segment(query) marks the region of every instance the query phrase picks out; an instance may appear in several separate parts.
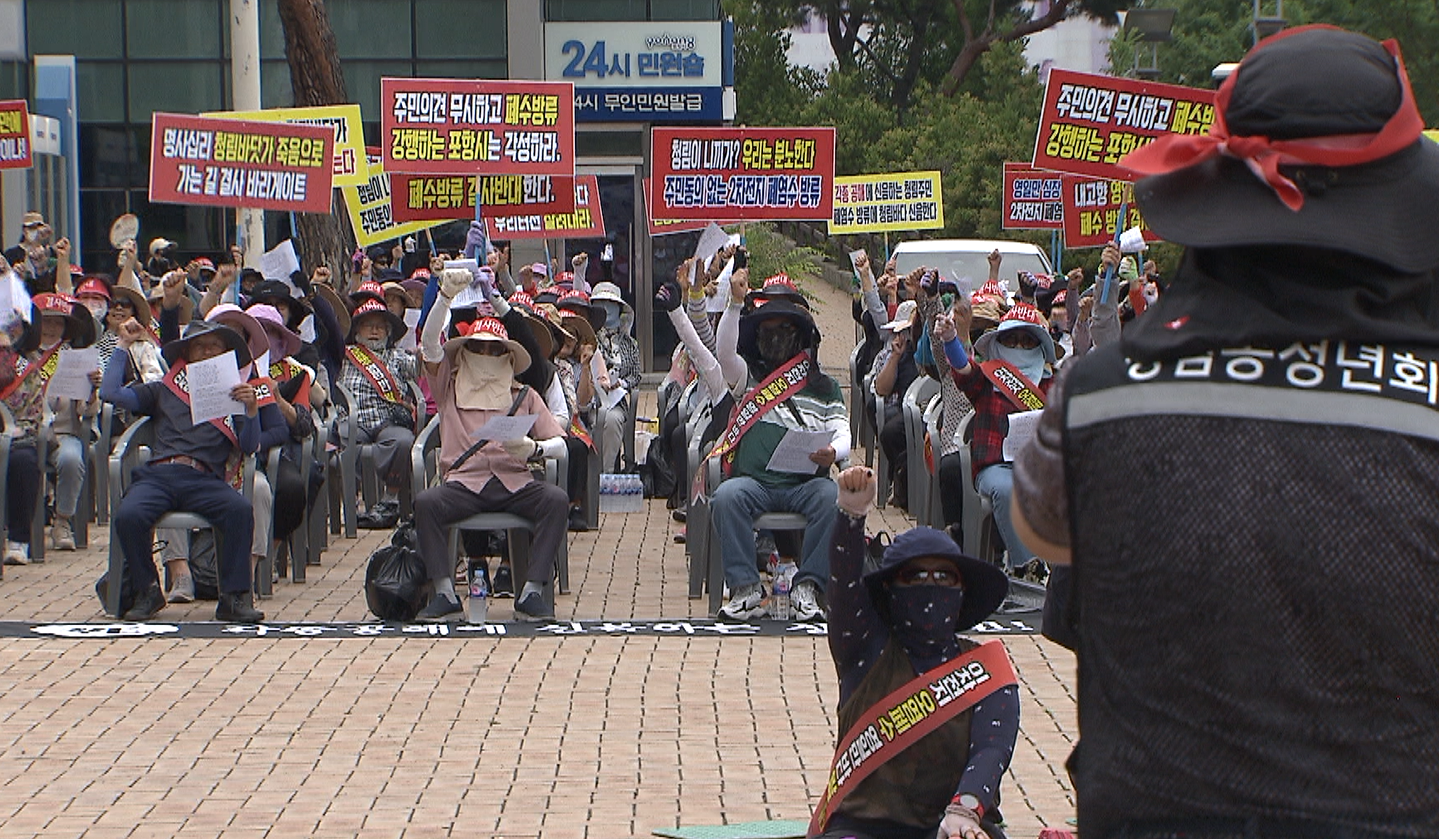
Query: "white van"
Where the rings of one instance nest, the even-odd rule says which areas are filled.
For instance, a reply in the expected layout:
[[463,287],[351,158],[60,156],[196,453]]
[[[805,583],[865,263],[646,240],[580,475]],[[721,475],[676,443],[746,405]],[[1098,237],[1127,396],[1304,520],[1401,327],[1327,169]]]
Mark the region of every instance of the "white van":
[[998,248],[1003,258],[1000,271],[1001,282],[1013,293],[1019,290],[1015,278],[1019,270],[1039,274],[1052,274],[1052,269],[1047,254],[1038,246],[1024,242],[992,240],[948,239],[944,240],[918,240],[899,243],[894,250],[897,276],[903,277],[915,268],[926,266],[939,268],[942,276],[971,293],[979,288],[988,278],[988,255]]

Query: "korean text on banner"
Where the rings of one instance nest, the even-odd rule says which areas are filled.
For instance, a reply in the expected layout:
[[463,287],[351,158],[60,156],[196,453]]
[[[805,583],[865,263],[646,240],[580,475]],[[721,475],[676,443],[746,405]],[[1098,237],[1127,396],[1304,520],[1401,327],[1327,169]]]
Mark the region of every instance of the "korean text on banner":
[[573,212],[508,216],[486,219],[489,239],[564,238],[580,239],[604,237],[605,233],[597,176],[583,175],[575,177],[575,204]]
[[1063,229],[1063,210],[1062,179],[1059,173],[1034,170],[1029,164],[1005,162],[1003,172],[1002,229]]
[[828,224],[830,235],[874,232],[901,231],[943,228],[943,214],[941,172],[931,171],[836,177],[832,214]]
[[741,128],[656,127],[652,131],[653,208],[655,217],[666,219],[726,219],[829,220],[832,211],[834,185],[835,129],[829,127]]
[[369,148],[367,152],[368,176],[366,183],[355,187],[342,187],[341,192],[356,240],[361,248],[402,237],[434,226],[440,222],[417,222],[397,223],[393,216],[390,176],[384,172],[378,149]]
[[31,128],[26,100],[2,100],[0,104],[0,169],[16,169],[29,168],[32,164]]
[[[642,185],[644,196],[646,213],[650,236],[659,236],[677,233],[698,231],[706,229],[710,221],[700,219],[682,220],[674,220],[658,219],[654,218],[651,178],[643,178]],[[729,221],[718,221],[722,225],[730,223]]]
[[573,83],[462,79],[381,78],[381,140],[385,171],[421,174],[525,174],[574,175],[574,98]]
[[[1066,248],[1096,247],[1112,243],[1119,231],[1141,226],[1146,241],[1160,241],[1159,237],[1145,225],[1133,198],[1133,185],[1127,182],[1095,180],[1065,174],[1062,178],[1063,198],[1063,227]],[[1127,204],[1127,217],[1120,226],[1119,212]]]
[[327,127],[221,119],[160,113],[152,116],[149,201],[159,203],[224,206],[295,212],[329,213],[331,204],[334,131]]
[[511,216],[519,213],[534,214],[566,213],[574,210],[575,178],[563,176],[523,175],[482,175],[477,177],[456,175],[419,175],[397,174],[392,176],[394,218],[399,222],[431,220],[440,221],[474,219],[477,188],[483,217]]
[[1171,134],[1207,134],[1215,115],[1215,91],[1056,69],[1050,70],[1032,164],[1036,168],[1114,180],[1134,180],[1134,174],[1118,164],[1125,155],[1160,136]]
[[365,182],[368,177],[366,161],[361,110],[358,103],[297,108],[279,108],[254,111],[205,113],[201,116],[229,119],[327,126],[334,130],[335,136],[332,173],[334,187],[356,186]]

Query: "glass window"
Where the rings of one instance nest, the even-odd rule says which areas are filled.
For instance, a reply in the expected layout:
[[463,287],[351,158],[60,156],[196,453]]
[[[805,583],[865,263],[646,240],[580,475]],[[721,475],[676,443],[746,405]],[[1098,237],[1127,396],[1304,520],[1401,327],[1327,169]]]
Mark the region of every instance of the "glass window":
[[[130,211],[141,218],[141,236],[146,241],[160,236],[179,243],[178,258],[181,264],[199,256],[208,256],[214,258],[227,249],[227,211],[223,208],[150,203],[146,191],[130,192]],[[108,241],[108,221],[106,221],[106,233],[100,241]]]
[[126,34],[129,58],[140,59],[182,57],[216,57],[222,54],[221,32],[227,25],[218,0],[126,0]]
[[124,94],[125,67],[119,62],[102,62],[76,61],[77,118],[82,122],[125,122]]
[[260,3],[259,11],[261,35],[261,60],[285,58],[285,43],[284,32],[276,3]]
[[194,113],[223,110],[227,107],[225,93],[228,64],[213,62],[132,62],[129,67],[129,116],[131,122],[149,124],[153,112]]
[[[417,58],[454,58],[467,57],[504,59],[507,54],[506,0],[415,0],[415,15]],[[477,37],[475,28],[466,24],[472,21],[484,21],[483,36]]]
[[546,0],[546,20],[551,21],[641,21],[647,19],[647,0]]
[[27,19],[27,43],[30,54],[73,54],[80,58],[119,58],[123,56],[121,5],[117,0],[47,0],[26,3]]
[[262,61],[261,70],[262,106],[266,108],[292,107],[294,100],[288,61]]
[[507,61],[503,59],[485,61],[421,61],[417,63],[415,76],[419,77],[440,78],[462,78],[505,79],[508,75]]
[[29,78],[28,65],[22,62],[0,61],[0,99],[28,99],[31,93]]
[[385,76],[396,77],[409,77],[413,75],[411,62],[406,61],[378,62],[344,61],[342,67],[349,101],[361,104],[363,115],[377,119],[380,100],[380,79]]
[[718,0],[650,0],[650,19],[657,21],[716,21],[721,19]]
[[640,131],[578,131],[576,135],[576,156],[581,157],[594,157],[639,156],[644,153],[644,133]]
[[79,127],[79,167],[81,188],[124,188],[131,185],[128,168],[134,156],[130,143],[130,131],[126,127],[117,125],[100,125],[84,122]]
[[[338,50],[341,58],[410,58],[412,54],[411,3],[391,0],[345,0],[345,2],[327,4],[331,26],[336,35]],[[362,102],[367,100],[357,99],[351,90],[351,101]]]
[[109,229],[114,219],[127,211],[127,193],[123,190],[81,190],[80,197],[82,240],[87,249],[80,255],[80,265],[90,272],[117,275],[116,252],[109,246]]

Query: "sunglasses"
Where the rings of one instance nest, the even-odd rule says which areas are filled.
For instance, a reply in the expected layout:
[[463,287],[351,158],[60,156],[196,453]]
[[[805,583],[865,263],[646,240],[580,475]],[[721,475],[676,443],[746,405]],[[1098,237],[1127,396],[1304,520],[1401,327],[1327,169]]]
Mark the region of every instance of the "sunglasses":
[[896,575],[896,580],[899,584],[907,586],[914,585],[935,585],[945,587],[952,587],[958,585],[961,579],[957,571],[945,569],[910,569],[906,568],[899,571]]
[[1015,329],[1001,334],[995,340],[1002,345],[1010,348],[1033,349],[1040,347],[1040,341],[1026,330]]

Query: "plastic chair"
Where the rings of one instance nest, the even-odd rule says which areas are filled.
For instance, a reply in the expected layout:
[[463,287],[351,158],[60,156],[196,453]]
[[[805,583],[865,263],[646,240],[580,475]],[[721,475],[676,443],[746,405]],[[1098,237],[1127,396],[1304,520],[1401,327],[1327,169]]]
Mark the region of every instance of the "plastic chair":
[[957,432],[961,445],[960,449],[963,501],[964,550],[968,555],[998,563],[1002,541],[998,536],[994,522],[992,504],[988,498],[980,495],[975,487],[972,472],[972,451],[970,445],[972,437],[972,425],[975,414],[972,410],[962,421]]
[[920,523],[925,523],[930,502],[930,472],[924,457],[924,449],[926,429],[922,410],[939,391],[939,381],[927,376],[918,376],[906,391],[901,400],[901,407],[906,439],[906,463],[909,509],[911,515]]
[[862,447],[866,450],[865,459],[866,466],[872,465],[877,433],[869,416],[863,409],[865,404],[865,377],[859,369],[859,363],[863,348],[863,343],[856,345],[849,357],[850,387],[850,407],[851,446],[852,450]]
[[[877,487],[875,505],[877,509],[884,509],[890,492],[889,465],[883,447],[879,442],[879,434],[885,423],[885,398],[875,395],[875,414],[873,418],[874,436],[874,444],[870,451],[874,456]],[[872,377],[867,377],[870,383],[867,388],[873,393]],[[869,465],[869,458],[867,454],[865,465]]]
[[[355,404],[354,395],[345,387],[337,382],[333,391],[337,405],[343,403],[346,408],[343,420],[340,411],[336,411],[332,436],[342,443],[338,457],[340,504],[344,517],[345,536],[356,538],[358,509],[356,499],[357,494],[364,496],[367,509],[377,503],[383,491],[383,479],[376,468],[373,444],[357,442],[357,427],[353,421],[347,421]],[[412,515],[413,488],[401,485],[399,495],[400,513],[401,519]],[[415,383],[410,384],[411,395],[417,405],[424,406],[423,397]]]
[[930,400],[927,406],[923,406],[922,421],[929,440],[933,466],[928,470],[928,504],[919,520],[923,523],[936,528],[943,529],[944,523],[942,496],[943,489],[939,477],[939,466],[943,448],[942,431],[941,426],[943,415],[943,395],[937,391]]

